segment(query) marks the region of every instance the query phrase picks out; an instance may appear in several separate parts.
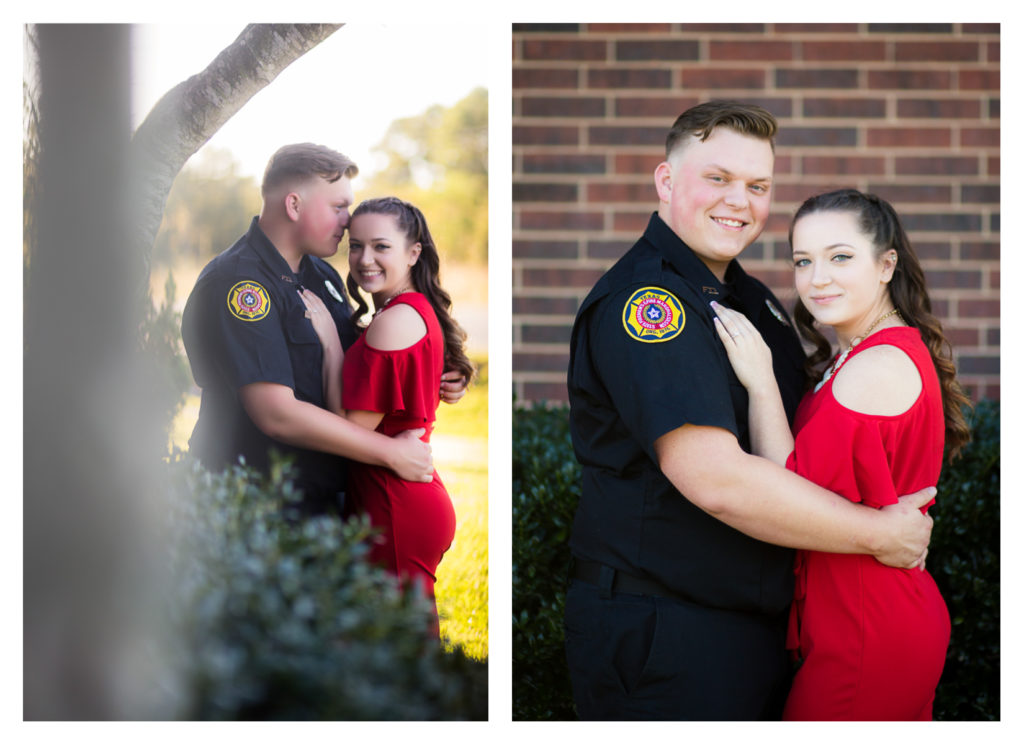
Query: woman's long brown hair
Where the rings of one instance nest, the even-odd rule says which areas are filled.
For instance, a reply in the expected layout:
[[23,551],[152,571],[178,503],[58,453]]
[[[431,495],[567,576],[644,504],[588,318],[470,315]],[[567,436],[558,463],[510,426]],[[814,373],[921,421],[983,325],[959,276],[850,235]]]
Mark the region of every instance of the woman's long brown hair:
[[[475,367],[466,354],[464,348],[466,333],[450,314],[451,297],[441,286],[439,280],[439,254],[422,212],[412,204],[394,197],[384,197],[362,201],[351,215],[351,220],[362,214],[377,214],[393,216],[399,228],[406,236],[411,244],[420,242],[421,250],[419,259],[412,267],[410,273],[414,289],[428,299],[437,317],[444,336],[444,370],[461,372],[468,384],[475,374]],[[354,318],[361,318],[368,310],[368,306],[350,272],[345,284],[356,305]]]
[[[890,249],[897,252],[896,268],[888,287],[890,299],[908,325],[917,328],[931,355],[941,386],[945,425],[946,450],[951,461],[970,439],[970,430],[965,418],[964,407],[970,407],[970,402],[957,380],[951,345],[944,336],[940,322],[932,312],[923,270],[896,212],[890,204],[877,196],[850,189],[844,189],[815,196],[805,201],[795,214],[789,233],[789,240],[792,247],[793,227],[801,218],[816,212],[843,211],[855,215],[862,233],[872,239],[877,258]],[[812,385],[824,375],[820,365],[832,357],[831,344],[817,328],[813,317],[802,303],[798,303],[793,314],[799,333],[815,347],[805,363]]]

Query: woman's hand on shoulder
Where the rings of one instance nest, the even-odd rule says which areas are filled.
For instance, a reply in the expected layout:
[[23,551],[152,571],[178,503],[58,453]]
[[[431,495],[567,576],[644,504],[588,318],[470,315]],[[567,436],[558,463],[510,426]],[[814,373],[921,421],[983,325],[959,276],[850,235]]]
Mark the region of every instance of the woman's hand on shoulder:
[[909,410],[917,400],[922,390],[921,377],[913,361],[903,350],[889,344],[882,344],[870,348],[852,357],[841,366],[835,377],[832,390],[835,398],[845,408],[864,414],[886,416],[896,416]]
[[427,328],[423,319],[413,307],[403,302],[386,308],[373,318],[366,331],[366,344],[375,349],[383,351],[394,351],[409,348],[427,335]]
[[306,308],[306,316],[310,321],[324,349],[330,351],[341,350],[341,345],[337,327],[328,309],[318,295],[304,288],[298,292]]

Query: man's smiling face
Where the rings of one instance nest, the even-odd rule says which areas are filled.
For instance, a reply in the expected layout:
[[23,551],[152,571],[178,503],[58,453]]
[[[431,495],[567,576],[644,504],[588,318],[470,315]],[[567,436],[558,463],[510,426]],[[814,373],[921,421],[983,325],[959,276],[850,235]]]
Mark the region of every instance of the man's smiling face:
[[695,136],[684,146],[677,148],[666,162],[660,164],[654,176],[660,200],[659,215],[721,280],[727,265],[758,237],[764,228],[769,213],[774,156],[770,142],[719,126],[703,143]]

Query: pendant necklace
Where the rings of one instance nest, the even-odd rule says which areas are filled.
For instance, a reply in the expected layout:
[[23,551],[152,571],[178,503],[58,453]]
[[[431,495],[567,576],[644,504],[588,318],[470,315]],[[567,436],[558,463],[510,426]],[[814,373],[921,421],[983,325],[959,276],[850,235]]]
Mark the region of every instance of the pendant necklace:
[[373,312],[373,317],[376,317],[380,313],[396,298],[400,295],[413,290],[410,289],[403,289],[391,296],[378,308]]
[[843,364],[853,348],[871,334],[875,327],[884,320],[894,315],[902,317],[897,308],[893,309],[883,314],[872,323],[864,334],[853,338],[848,348],[841,353],[835,361],[826,371],[821,381],[815,386],[814,391],[816,392],[838,371],[839,367]]

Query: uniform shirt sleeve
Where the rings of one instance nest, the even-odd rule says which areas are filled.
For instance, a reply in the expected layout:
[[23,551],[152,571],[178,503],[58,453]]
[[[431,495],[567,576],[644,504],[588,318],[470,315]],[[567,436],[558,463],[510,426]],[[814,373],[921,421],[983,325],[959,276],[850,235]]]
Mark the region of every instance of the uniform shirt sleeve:
[[295,381],[285,333],[285,315],[290,311],[276,298],[272,297],[263,281],[239,277],[228,279],[218,278],[207,287],[205,294],[207,315],[209,352],[217,361],[219,375],[231,387],[237,389],[254,382],[278,383],[294,389]]
[[681,331],[668,340],[652,342],[639,341],[627,329],[623,317],[632,292],[626,291],[609,296],[592,322],[591,334],[595,367],[624,425],[642,446],[652,460],[656,460],[653,444],[659,437],[685,424],[721,427],[737,435],[737,431],[728,371],[723,366],[722,356],[715,346],[714,331],[694,308],[682,303],[684,317]]

